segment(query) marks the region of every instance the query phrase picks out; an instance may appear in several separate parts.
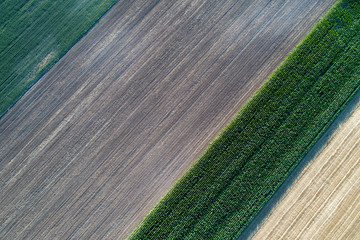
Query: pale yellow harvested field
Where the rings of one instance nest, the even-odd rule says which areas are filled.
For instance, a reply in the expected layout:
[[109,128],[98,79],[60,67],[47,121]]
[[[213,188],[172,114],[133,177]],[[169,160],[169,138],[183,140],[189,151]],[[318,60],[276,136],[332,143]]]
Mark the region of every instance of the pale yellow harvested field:
[[294,184],[283,197],[254,235],[252,239],[360,239],[360,106],[357,107],[347,120],[339,127],[330,140],[302,172]]

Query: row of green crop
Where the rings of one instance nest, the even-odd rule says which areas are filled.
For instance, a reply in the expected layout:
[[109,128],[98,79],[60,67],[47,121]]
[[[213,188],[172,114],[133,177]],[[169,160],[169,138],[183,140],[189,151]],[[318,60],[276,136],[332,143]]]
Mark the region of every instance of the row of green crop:
[[254,217],[329,125],[359,87],[360,83],[360,2],[344,0],[338,2],[313,29],[288,57],[208,148],[198,160],[155,207],[129,237],[129,239],[235,239]]
[[117,0],[90,0],[80,1],[64,0],[60,1],[44,0],[5,0],[0,3],[0,117],[19,99],[28,88],[32,85],[62,56],[77,42],[79,38],[85,34],[90,28]]

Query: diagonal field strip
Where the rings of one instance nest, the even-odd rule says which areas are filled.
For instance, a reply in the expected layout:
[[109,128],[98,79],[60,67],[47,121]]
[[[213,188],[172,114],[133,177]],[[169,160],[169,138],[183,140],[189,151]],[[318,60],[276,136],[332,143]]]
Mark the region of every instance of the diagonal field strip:
[[208,144],[277,66],[335,1],[322,0],[264,1],[153,1],[137,0],[133,1],[121,1],[111,9],[97,25],[54,66],[0,121],[0,208],[0,238],[11,239],[76,239],[125,238],[176,180],[200,154]]
[[359,105],[352,113],[348,119],[338,128],[328,143],[307,166],[293,185],[280,201],[262,225],[251,239],[358,239],[354,236],[359,233],[358,223],[360,218],[359,213],[360,203],[359,205],[360,191],[359,185],[360,173],[359,163],[360,155],[359,151],[360,141],[360,109]]

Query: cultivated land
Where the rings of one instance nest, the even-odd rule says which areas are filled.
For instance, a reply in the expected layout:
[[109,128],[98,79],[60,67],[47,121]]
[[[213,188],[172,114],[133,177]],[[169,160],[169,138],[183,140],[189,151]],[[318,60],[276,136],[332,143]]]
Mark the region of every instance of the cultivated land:
[[271,1],[181,1],[138,1],[121,1],[112,8],[99,23],[64,56],[0,121],[0,177],[1,183],[0,208],[0,237],[7,239],[84,238],[117,238],[124,239],[197,157],[268,76],[334,2],[325,0]]
[[196,163],[174,186],[131,235],[131,239],[235,239],[260,210],[308,151],[320,137],[358,89],[360,85],[360,5],[357,1],[344,0],[338,2],[320,22],[316,25],[308,36],[303,40],[269,79],[242,109],[225,129],[207,149]]
[[60,1],[44,0],[3,0],[0,4],[0,117],[16,102],[32,84],[36,81],[62,56],[75,44],[78,39],[86,33],[89,29],[117,0],[86,0],[82,1],[64,0]]
[[327,144],[309,164],[302,172],[292,187],[291,187],[251,239],[360,239],[360,144],[360,106],[358,106],[347,120],[338,129]]

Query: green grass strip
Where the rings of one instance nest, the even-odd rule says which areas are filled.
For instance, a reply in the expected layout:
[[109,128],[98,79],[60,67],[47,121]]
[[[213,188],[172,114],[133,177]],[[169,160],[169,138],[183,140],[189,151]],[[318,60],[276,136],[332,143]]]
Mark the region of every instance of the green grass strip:
[[0,118],[28,89],[91,28],[94,24],[117,0],[84,0],[80,1],[66,0],[57,1],[49,0],[5,0],[0,3]]
[[308,151],[320,137],[345,105],[359,88],[360,84],[360,7],[359,1],[340,0],[331,9],[315,26],[311,31],[240,111],[230,123],[210,145],[198,160],[176,183],[127,239],[236,239]]

